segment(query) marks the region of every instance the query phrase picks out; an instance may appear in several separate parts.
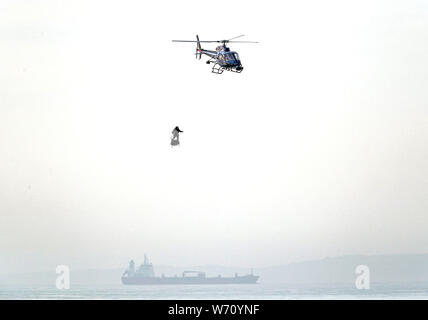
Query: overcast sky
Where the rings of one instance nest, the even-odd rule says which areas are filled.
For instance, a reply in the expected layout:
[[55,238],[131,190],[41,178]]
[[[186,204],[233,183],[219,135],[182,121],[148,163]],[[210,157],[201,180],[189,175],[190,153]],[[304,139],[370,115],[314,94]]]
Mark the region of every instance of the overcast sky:
[[[230,1],[217,4],[204,1],[1,1],[0,10],[0,272],[29,269],[52,270],[60,263],[76,268],[125,266],[131,257],[140,263],[146,251],[154,264],[185,265],[208,264],[256,267],[348,254],[428,253],[428,62],[428,6],[426,1]],[[195,44],[170,42],[174,39],[194,39],[197,33],[202,40],[217,40],[245,34],[245,39],[261,43],[230,45],[240,56],[245,70],[240,74],[211,74],[210,66],[194,58]],[[170,147],[171,130],[177,125],[183,130],[180,147]],[[206,44],[204,48],[213,49],[215,45]]]

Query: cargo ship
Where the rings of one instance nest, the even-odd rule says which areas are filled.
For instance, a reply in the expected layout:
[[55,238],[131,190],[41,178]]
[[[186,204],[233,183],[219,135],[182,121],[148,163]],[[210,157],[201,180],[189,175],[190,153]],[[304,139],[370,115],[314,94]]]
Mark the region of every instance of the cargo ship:
[[236,272],[234,277],[224,277],[220,275],[216,277],[207,277],[205,273],[200,271],[187,270],[182,273],[182,276],[169,276],[162,275],[160,278],[155,276],[153,265],[148,260],[147,256],[144,254],[144,263],[142,264],[136,270],[134,260],[130,261],[129,266],[125,271],[121,279],[123,284],[128,285],[174,285],[197,284],[255,284],[259,278],[259,276],[253,275],[252,272],[250,274],[239,276]]

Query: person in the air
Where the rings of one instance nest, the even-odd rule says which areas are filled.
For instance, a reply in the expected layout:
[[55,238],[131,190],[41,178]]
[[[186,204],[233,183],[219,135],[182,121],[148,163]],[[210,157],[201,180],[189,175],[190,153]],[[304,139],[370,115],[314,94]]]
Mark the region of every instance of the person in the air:
[[180,130],[178,126],[177,126],[173,129],[172,133],[171,144],[171,146],[174,146],[179,145],[179,133],[184,132]]

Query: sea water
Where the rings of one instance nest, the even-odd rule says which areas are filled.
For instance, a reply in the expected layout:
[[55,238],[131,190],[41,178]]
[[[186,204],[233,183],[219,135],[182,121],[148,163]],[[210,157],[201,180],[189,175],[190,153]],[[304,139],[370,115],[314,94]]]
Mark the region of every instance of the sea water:
[[402,284],[372,284],[370,289],[359,290],[351,285],[311,285],[269,284],[260,283],[256,284],[226,285],[166,285],[156,286],[152,285],[126,286],[121,284],[97,285],[84,284],[74,285],[67,289],[58,290],[54,284],[40,286],[0,285],[0,299],[131,299],[207,299],[222,300],[237,299],[241,300],[288,299],[369,299],[428,299],[428,283]]

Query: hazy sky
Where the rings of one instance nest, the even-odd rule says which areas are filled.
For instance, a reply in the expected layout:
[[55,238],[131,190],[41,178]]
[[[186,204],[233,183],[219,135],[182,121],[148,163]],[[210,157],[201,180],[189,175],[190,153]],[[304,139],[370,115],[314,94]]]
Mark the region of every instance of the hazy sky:
[[[29,269],[52,270],[60,263],[77,268],[125,266],[131,257],[140,263],[146,251],[154,264],[186,265],[215,264],[257,267],[346,254],[428,253],[428,41],[428,6],[426,1],[232,1],[217,4],[201,1],[2,1],[0,10],[0,272]],[[171,39],[193,39],[197,33],[203,41],[230,38],[241,34],[261,44],[237,44],[230,47],[239,52],[244,68],[243,74],[213,74],[204,59],[195,60],[195,44],[171,43]],[[180,147],[170,148],[171,130],[178,124],[182,130]]]

